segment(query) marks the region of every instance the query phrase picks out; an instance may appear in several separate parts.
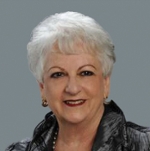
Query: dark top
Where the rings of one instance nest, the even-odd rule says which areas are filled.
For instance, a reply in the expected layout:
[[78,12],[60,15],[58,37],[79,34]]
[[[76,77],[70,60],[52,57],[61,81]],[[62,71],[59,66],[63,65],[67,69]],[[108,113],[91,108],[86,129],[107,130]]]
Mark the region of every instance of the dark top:
[[[105,110],[102,118],[98,127],[97,133],[92,147],[92,151],[150,151],[150,128],[140,126],[135,124],[131,122],[126,122],[125,118],[121,109],[112,101],[108,104],[105,104]],[[49,112],[45,117],[45,119],[37,125],[34,131],[33,136],[31,139],[26,140],[15,143],[14,143],[8,147],[5,151],[52,151],[52,145],[54,134],[54,133],[58,127],[57,121],[53,113]]]

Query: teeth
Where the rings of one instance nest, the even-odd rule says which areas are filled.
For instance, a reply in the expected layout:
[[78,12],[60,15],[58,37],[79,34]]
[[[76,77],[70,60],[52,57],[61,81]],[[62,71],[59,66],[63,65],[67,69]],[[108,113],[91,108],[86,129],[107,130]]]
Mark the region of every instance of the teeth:
[[84,102],[84,100],[80,100],[76,101],[66,101],[67,104],[79,104]]

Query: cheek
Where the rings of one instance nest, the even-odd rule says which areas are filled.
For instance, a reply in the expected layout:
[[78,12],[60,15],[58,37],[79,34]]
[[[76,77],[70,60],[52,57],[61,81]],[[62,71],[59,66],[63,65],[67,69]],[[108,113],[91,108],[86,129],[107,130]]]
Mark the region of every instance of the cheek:
[[64,90],[65,84],[65,80],[61,79],[56,79],[58,80],[54,79],[56,80],[51,80],[44,82],[46,83],[44,88],[45,90],[45,94],[48,100],[49,101],[53,101],[58,100],[58,97],[60,100],[60,96],[61,97]]
[[103,97],[104,89],[104,83],[103,78],[99,76],[94,76],[96,77],[91,77],[91,78],[84,81],[84,87],[88,92],[90,94],[97,97],[97,96],[102,97]]
[[60,100],[59,92],[58,94],[59,90],[60,89],[56,88],[56,85],[54,88],[52,84],[50,84],[46,86],[45,89],[45,95],[47,102],[48,100],[48,105],[50,109],[54,112],[55,109],[58,103],[59,98]]

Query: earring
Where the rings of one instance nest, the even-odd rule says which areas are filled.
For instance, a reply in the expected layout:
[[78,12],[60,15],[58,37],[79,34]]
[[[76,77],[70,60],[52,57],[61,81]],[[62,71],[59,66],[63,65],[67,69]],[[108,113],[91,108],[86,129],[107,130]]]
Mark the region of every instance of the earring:
[[104,99],[105,101],[108,97],[109,96],[104,95]]
[[109,96],[104,95],[104,101],[103,99],[104,103],[104,104],[108,104],[110,103],[106,101],[108,97]]
[[48,105],[48,103],[46,99],[42,99],[42,105],[43,107],[47,107]]

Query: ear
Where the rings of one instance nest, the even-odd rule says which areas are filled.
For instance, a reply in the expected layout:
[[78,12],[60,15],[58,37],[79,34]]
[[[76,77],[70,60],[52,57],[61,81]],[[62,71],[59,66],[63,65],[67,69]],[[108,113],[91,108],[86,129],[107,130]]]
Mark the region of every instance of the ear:
[[44,91],[44,84],[40,82],[37,81],[38,83],[39,88],[41,97],[42,98],[45,96]]
[[108,76],[104,78],[104,98],[108,97],[110,92],[110,76]]

